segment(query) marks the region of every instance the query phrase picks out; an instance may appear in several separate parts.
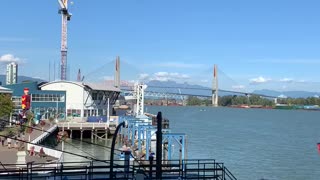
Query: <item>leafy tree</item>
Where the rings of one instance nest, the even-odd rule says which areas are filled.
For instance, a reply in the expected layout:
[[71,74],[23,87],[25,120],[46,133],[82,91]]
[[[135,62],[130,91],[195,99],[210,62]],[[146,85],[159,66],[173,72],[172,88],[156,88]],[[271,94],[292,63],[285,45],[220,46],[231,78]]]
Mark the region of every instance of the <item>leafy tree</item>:
[[14,105],[11,99],[11,96],[2,94],[0,94],[0,119],[1,117],[4,118],[8,118],[10,114],[11,113],[12,113],[14,106]]
[[193,106],[196,105],[201,105],[202,104],[202,100],[198,98],[193,96],[189,96],[187,99],[187,105]]

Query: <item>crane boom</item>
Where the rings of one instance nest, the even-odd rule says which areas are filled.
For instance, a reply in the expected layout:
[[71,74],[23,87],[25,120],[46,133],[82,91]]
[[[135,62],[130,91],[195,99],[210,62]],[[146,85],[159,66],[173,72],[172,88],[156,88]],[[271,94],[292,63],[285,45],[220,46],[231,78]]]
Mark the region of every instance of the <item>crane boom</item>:
[[67,21],[70,21],[71,17],[71,15],[68,11],[68,0],[58,0],[58,2],[60,6],[59,14],[63,15],[62,16],[61,36],[61,74],[61,80],[67,80]]

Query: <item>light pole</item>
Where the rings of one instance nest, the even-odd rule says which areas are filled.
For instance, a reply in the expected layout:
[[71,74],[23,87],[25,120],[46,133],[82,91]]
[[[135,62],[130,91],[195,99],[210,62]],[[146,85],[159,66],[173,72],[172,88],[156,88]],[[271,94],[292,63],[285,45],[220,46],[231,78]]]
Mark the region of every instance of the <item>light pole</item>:
[[110,157],[110,177],[108,178],[113,179],[114,179],[113,171],[114,161],[113,163],[114,159],[114,152],[115,144],[118,132],[119,131],[121,127],[125,127],[125,123],[124,121],[120,123],[117,127],[113,136],[111,148]]
[[56,99],[56,120],[55,118],[56,124],[58,122],[57,117],[58,119],[58,112],[59,114],[58,109],[58,96]]

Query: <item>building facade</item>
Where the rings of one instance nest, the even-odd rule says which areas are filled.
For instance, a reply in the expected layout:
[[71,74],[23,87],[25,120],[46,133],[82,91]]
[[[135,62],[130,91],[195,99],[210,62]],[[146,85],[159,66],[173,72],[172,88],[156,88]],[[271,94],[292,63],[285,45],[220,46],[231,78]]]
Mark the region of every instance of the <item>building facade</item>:
[[65,119],[66,99],[66,92],[64,91],[46,90],[42,90],[38,87],[43,84],[39,84],[36,82],[29,82],[25,83],[14,84],[3,86],[6,88],[11,89],[12,93],[12,101],[14,102],[15,106],[15,113],[17,113],[22,109],[21,106],[21,97],[24,93],[24,88],[28,88],[29,90],[29,94],[31,97],[31,107],[30,109],[35,113],[40,113],[42,116],[42,118],[46,118],[52,117],[61,119]]
[[40,86],[41,90],[46,91],[46,90],[61,91],[66,91],[66,105],[65,109],[67,117],[77,117],[86,118],[90,116],[103,116],[107,115],[108,105],[108,99],[109,101],[109,111],[116,101],[120,93],[120,89],[106,84],[90,83],[79,82],[67,81],[53,81]]
[[3,94],[8,95],[12,95],[12,90],[9,89],[4,87],[0,86],[0,95]]
[[18,73],[18,64],[14,62],[13,62],[9,64],[8,63],[6,70],[6,84],[8,85],[12,84],[16,84],[17,83]]

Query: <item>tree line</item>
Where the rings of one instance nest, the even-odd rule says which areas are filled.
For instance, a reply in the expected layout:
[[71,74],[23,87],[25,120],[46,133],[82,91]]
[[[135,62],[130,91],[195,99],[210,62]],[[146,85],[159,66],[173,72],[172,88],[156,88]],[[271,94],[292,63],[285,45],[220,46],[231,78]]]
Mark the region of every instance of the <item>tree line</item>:
[[[276,104],[275,103],[274,99],[269,99],[265,98],[255,95],[247,96],[243,96],[229,95],[227,96],[223,96],[219,97],[218,101],[218,105],[220,106],[224,106],[243,105],[243,104],[250,105],[258,105],[266,107],[274,106]],[[297,105],[319,105],[320,107],[320,98],[313,97],[309,97],[307,98],[290,98],[282,99],[278,98],[276,102],[280,104]],[[211,98],[201,98],[193,96],[189,96],[187,99],[187,105],[193,106],[198,105],[209,106],[213,103]]]

